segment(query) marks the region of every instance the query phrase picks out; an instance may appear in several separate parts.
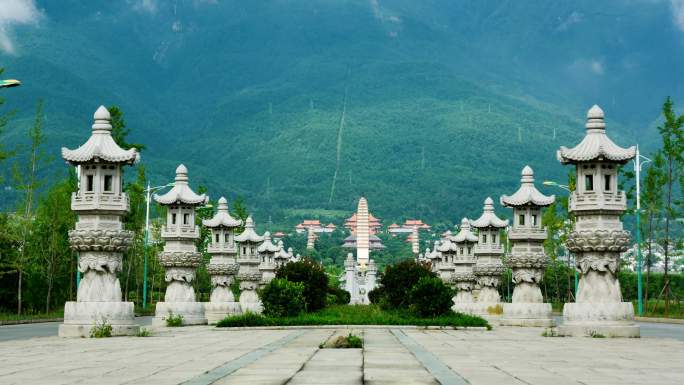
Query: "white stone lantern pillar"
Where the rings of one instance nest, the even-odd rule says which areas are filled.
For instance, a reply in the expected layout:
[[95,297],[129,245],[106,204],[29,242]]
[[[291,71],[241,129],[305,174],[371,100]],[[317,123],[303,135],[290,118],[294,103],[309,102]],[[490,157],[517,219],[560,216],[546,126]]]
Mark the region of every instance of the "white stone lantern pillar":
[[64,312],[64,323],[59,326],[59,335],[63,337],[89,337],[92,326],[104,323],[112,325],[112,335],[134,335],[140,330],[134,320],[134,303],[122,301],[122,294],[117,273],[122,270],[122,254],[132,245],[133,233],[123,229],[122,217],[129,211],[129,199],[122,189],[123,173],[122,166],[132,164],[138,160],[139,155],[135,149],[124,150],[117,145],[111,135],[110,113],[104,106],[100,106],[95,113],[91,136],[86,143],[73,151],[62,147],[62,158],[71,165],[80,166],[79,189],[71,197],[71,209],[79,216],[74,229],[68,232],[71,249],[78,251],[78,269],[82,276],[77,293],[77,301],[66,302]]
[[508,221],[499,219],[494,212],[493,200],[489,196],[485,201],[482,215],[470,224],[478,230],[478,242],[474,250],[476,261],[474,268],[474,273],[481,288],[478,295],[477,300],[473,307],[473,313],[491,320],[496,320],[500,319],[503,309],[498,290],[501,276],[504,270],[502,259],[504,249],[501,242],[500,231],[508,225]]
[[235,238],[236,229],[242,225],[242,220],[233,218],[229,212],[227,200],[222,196],[218,201],[218,208],[216,213],[212,218],[203,220],[202,225],[211,231],[211,240],[206,251],[212,256],[206,270],[211,276],[212,289],[210,302],[204,304],[205,308],[205,315],[209,324],[213,324],[228,316],[241,313],[240,305],[236,301],[230,287],[239,269],[236,259],[238,248]]
[[456,246],[457,250],[454,260],[454,272],[452,277],[452,281],[458,291],[453,299],[454,304],[452,310],[463,313],[471,313],[473,300],[472,290],[474,289],[476,278],[473,272],[475,263],[474,248],[477,243],[478,239],[477,235],[473,234],[470,229],[470,221],[463,217],[459,231],[452,239]]
[[620,216],[626,209],[626,199],[624,191],[618,190],[618,169],[636,156],[636,147],[622,148],[612,142],[605,132],[604,112],[596,105],[587,112],[586,137],[574,148],[561,147],[556,154],[560,163],[574,165],[576,169],[576,189],[570,195],[569,210],[575,217],[574,227],[566,242],[567,249],[575,255],[577,269],[581,273],[576,303],[566,303],[563,312],[563,323],[559,328],[559,334],[569,336],[582,336],[599,334],[609,337],[636,337],[640,335],[639,327],[634,322],[634,311],[631,303],[622,301],[620,285],[617,276],[619,254],[629,249],[630,235],[623,227]]
[[208,202],[208,198],[205,194],[197,195],[188,184],[188,175],[187,168],[181,164],[176,170],[176,175],[173,188],[163,195],[154,195],[155,201],[166,208],[167,214],[166,225],[162,228],[161,235],[165,242],[164,250],[159,256],[160,265],[165,267],[165,279],[167,286],[164,301],[156,304],[153,326],[165,326],[167,318],[171,315],[182,316],[184,325],[206,324],[207,320],[204,314],[204,308],[202,303],[197,301],[192,283],[196,276],[196,269],[202,262],[201,253],[197,251],[195,241],[200,238],[200,229],[195,223],[196,209]]
[[555,200],[555,196],[545,196],[534,187],[534,176],[533,171],[528,165],[522,171],[521,186],[512,196],[503,195],[500,199],[501,205],[513,208],[513,224],[508,234],[508,238],[512,244],[512,250],[507,262],[512,271],[512,280],[515,284],[511,303],[504,303],[503,308],[504,312],[501,325],[549,327],[554,323],[551,316],[552,308],[551,303],[544,303],[539,285],[544,275],[544,270],[548,263],[548,258],[545,253],[543,243],[547,236],[547,230],[542,225],[541,220],[542,216],[541,209],[552,204]]
[[276,271],[275,257],[279,250],[278,246],[272,243],[270,232],[265,232],[263,237],[264,239],[262,243],[258,246],[257,251],[261,260],[259,266],[259,270],[261,273],[261,278],[260,285],[264,286],[275,278],[275,269]]
[[262,304],[258,296],[256,291],[261,280],[261,272],[259,271],[260,259],[257,249],[259,244],[264,240],[264,237],[259,235],[255,232],[253,220],[251,216],[246,219],[244,232],[234,238],[238,244],[238,262],[240,266],[238,276],[241,292],[239,301],[242,312],[262,313],[263,308]]

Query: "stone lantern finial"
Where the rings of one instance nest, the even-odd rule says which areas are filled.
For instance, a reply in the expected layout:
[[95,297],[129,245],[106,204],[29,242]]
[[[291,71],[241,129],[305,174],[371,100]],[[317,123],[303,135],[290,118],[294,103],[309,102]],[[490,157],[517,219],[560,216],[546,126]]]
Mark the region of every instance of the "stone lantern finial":
[[587,122],[585,126],[587,130],[591,130],[595,129],[605,131],[604,111],[597,105],[593,105],[587,112]]
[[177,167],[176,172],[175,183],[182,183],[187,184],[188,180],[188,172],[187,168],[184,164],[181,164]]
[[218,201],[218,211],[225,212],[229,211],[228,210],[228,204],[227,200],[223,197],[221,197]]
[[108,110],[102,105],[96,110],[93,116],[94,122],[92,126],[93,132],[104,131],[110,132],[112,128],[111,123],[111,116]]

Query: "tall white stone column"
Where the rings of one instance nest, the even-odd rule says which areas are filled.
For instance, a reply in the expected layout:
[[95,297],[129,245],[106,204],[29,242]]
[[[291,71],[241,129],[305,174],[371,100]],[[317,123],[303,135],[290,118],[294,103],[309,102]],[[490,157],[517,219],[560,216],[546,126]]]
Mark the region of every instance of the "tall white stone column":
[[161,235],[165,242],[164,250],[159,254],[159,262],[165,269],[165,280],[167,284],[164,301],[156,303],[155,316],[152,326],[165,326],[169,315],[182,316],[184,325],[206,324],[207,320],[204,314],[204,307],[201,302],[197,302],[195,292],[192,283],[196,276],[196,269],[202,262],[201,253],[197,251],[195,243],[200,237],[200,229],[195,224],[196,208],[208,203],[208,198],[205,194],[197,195],[188,184],[188,172],[186,167],[182,164],[177,167],[175,180],[173,188],[163,195],[154,195],[155,201],[166,208],[167,214],[166,225],[162,228]]
[[78,269],[82,276],[77,293],[77,301],[65,302],[64,323],[59,326],[59,337],[88,337],[93,325],[106,323],[112,326],[112,335],[134,335],[140,330],[134,320],[134,303],[122,301],[122,293],[117,273],[122,270],[122,254],[132,244],[133,233],[123,229],[122,217],[129,211],[129,198],[123,191],[123,166],[132,164],[138,160],[138,152],[134,149],[124,150],[117,145],[111,135],[110,114],[104,106],[100,106],[95,113],[91,136],[86,143],[73,151],[62,147],[62,157],[71,165],[79,166],[79,189],[71,197],[71,209],[79,216],[74,230],[69,231],[69,240],[72,249],[78,252]]
[[265,239],[255,232],[253,218],[251,216],[246,219],[244,231],[239,235],[235,239],[238,244],[238,262],[240,266],[238,276],[241,292],[239,301],[242,312],[261,313],[264,308],[256,292],[262,277],[259,267],[260,263],[260,258],[257,251],[258,245]]
[[229,212],[227,200],[222,196],[218,201],[218,208],[216,214],[210,219],[203,220],[203,225],[211,231],[211,240],[206,251],[212,256],[206,271],[211,275],[212,290],[209,302],[204,304],[205,308],[205,315],[209,324],[214,324],[228,316],[241,313],[240,304],[236,301],[230,287],[239,269],[237,262],[237,244],[235,240],[235,233],[237,228],[242,225],[242,221],[231,216]]
[[576,189],[570,195],[569,210],[575,217],[574,227],[566,242],[567,249],[575,255],[577,269],[581,273],[576,303],[566,303],[563,312],[563,324],[558,327],[559,334],[569,336],[583,336],[598,334],[610,337],[636,337],[640,335],[639,327],[634,323],[634,311],[631,303],[622,301],[620,285],[617,276],[619,254],[629,249],[630,235],[623,227],[620,216],[626,209],[626,194],[618,189],[618,172],[620,167],[636,156],[636,147],[622,148],[612,142],[605,132],[604,112],[596,104],[587,112],[586,137],[574,148],[561,147],[556,154],[561,164],[573,164],[576,169]]
[[476,301],[473,305],[473,313],[493,321],[500,320],[503,308],[498,290],[501,276],[504,270],[502,259],[504,251],[500,236],[500,230],[508,226],[508,221],[500,219],[495,215],[493,201],[489,196],[484,203],[483,214],[470,224],[478,230],[478,242],[474,250],[476,261],[474,268],[474,273],[481,288]]
[[512,250],[507,262],[512,271],[512,280],[515,285],[512,298],[512,303],[505,303],[503,307],[504,313],[501,321],[502,325],[549,327],[554,324],[552,317],[552,307],[550,303],[544,303],[539,285],[542,280],[548,259],[544,251],[543,243],[547,236],[547,229],[542,226],[542,208],[551,205],[555,200],[555,196],[545,196],[534,187],[534,176],[533,171],[528,165],[522,171],[521,186],[512,196],[503,195],[500,199],[501,205],[513,208],[513,223],[507,237],[512,244]]
[[370,237],[368,202],[365,197],[361,197],[358,204],[357,210],[356,233],[357,261],[362,271],[365,270],[365,267],[369,259]]

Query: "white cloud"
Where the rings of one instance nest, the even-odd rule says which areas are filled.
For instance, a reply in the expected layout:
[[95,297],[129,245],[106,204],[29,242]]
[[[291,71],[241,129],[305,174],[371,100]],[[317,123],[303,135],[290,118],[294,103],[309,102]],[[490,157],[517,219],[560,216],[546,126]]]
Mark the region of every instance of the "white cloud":
[[670,3],[673,16],[673,20],[676,26],[684,32],[684,0],[670,0]]
[[605,72],[605,66],[602,58],[582,58],[574,61],[569,67],[570,72],[577,76],[583,77],[587,75],[602,76]]
[[590,68],[593,73],[599,75],[603,75],[604,73],[604,67],[602,62],[598,60],[592,60],[590,63]]
[[27,24],[33,24],[37,23],[42,15],[41,11],[37,9],[34,0],[0,0],[0,50],[10,54],[16,54],[16,50],[11,31],[12,25]]

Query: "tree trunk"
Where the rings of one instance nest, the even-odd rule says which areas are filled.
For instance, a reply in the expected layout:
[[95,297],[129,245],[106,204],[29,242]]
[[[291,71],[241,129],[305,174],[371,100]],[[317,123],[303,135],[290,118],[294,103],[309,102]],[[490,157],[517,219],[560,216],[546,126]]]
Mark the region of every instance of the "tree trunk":
[[671,155],[668,159],[668,177],[667,210],[665,225],[665,243],[664,274],[664,286],[663,288],[665,296],[665,317],[669,317],[669,278],[668,274],[669,252],[669,225],[672,205],[673,163]]
[[21,316],[22,308],[22,290],[23,270],[19,268],[18,275],[18,295],[17,314]]

